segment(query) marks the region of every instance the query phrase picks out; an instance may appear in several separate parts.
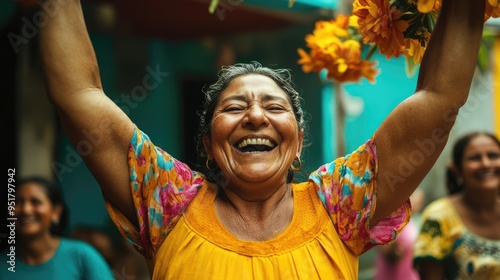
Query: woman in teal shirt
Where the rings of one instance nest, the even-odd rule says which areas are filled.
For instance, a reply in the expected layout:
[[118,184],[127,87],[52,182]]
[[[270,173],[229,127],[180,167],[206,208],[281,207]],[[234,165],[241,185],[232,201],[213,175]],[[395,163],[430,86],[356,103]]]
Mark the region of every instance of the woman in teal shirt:
[[59,188],[42,178],[32,177],[17,182],[15,206],[15,243],[9,244],[0,256],[0,279],[30,280],[35,279],[46,280],[71,280],[75,279],[90,280],[97,279],[101,280],[114,279],[110,268],[103,258],[94,247],[84,242],[62,237],[67,220],[67,213]]

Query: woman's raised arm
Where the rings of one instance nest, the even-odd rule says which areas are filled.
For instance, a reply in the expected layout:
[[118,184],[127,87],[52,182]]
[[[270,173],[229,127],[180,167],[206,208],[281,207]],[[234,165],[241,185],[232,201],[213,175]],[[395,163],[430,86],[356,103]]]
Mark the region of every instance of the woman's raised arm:
[[455,121],[459,109],[467,100],[475,69],[484,22],[485,1],[465,0],[443,0],[440,14],[421,64],[416,93],[398,105],[382,124],[375,134],[375,140],[379,165],[379,170],[377,179],[378,191],[376,211],[370,225],[376,224],[390,213],[396,209],[409,197],[432,167],[442,151],[447,141],[449,133]]
[[48,0],[41,3],[41,7],[48,16],[48,20],[40,29],[40,46],[46,86],[48,97],[57,109],[64,130],[90,170],[100,185],[103,192],[112,203],[133,222],[137,224],[131,193],[129,189],[129,179],[127,163],[127,155],[129,142],[134,130],[134,125],[125,113],[111,100],[103,93],[96,57],[86,28],[81,5],[79,0]]

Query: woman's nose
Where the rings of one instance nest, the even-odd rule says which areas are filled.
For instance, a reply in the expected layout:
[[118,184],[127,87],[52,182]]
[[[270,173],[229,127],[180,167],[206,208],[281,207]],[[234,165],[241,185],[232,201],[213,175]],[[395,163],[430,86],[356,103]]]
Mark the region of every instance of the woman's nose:
[[15,211],[17,216],[18,215],[22,213],[25,214],[29,214],[33,211],[33,207],[31,203],[21,202],[23,203],[17,203],[16,206]]
[[265,109],[260,106],[261,105],[255,104],[251,106],[250,106],[247,111],[244,120],[244,126],[248,126],[259,127],[264,125],[264,126],[268,124],[268,120],[267,118]]

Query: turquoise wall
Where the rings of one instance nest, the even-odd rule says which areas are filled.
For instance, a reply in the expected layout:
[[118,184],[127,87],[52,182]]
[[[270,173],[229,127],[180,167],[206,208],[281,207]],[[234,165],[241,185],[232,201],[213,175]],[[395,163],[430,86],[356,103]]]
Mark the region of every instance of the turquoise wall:
[[[405,62],[403,57],[387,59],[383,55],[377,54],[372,58],[379,63],[377,67],[380,71],[376,79],[376,83],[372,84],[364,79],[359,83],[347,83],[343,85],[343,89],[348,101],[362,104],[362,111],[355,115],[351,114],[346,116],[345,131],[346,152],[351,152],[368,140],[392,110],[402,101],[414,93],[417,80],[417,75],[407,76],[405,69]],[[324,161],[327,162],[338,156],[335,149],[337,141],[335,135],[336,128],[335,123],[331,116],[335,114],[335,100],[333,96],[334,91],[332,84],[326,84],[322,90],[322,99],[323,135],[323,151]]]

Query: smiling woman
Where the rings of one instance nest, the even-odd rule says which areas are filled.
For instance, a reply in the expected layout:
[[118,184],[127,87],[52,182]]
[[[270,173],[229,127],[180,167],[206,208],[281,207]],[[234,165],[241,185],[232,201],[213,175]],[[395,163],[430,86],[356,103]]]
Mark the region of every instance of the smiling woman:
[[58,187],[44,178],[34,177],[28,177],[17,182],[15,215],[16,219],[15,252],[16,258],[11,266],[14,270],[8,270],[5,266],[9,263],[3,259],[7,254],[3,252],[0,257],[0,279],[18,279],[22,280],[41,279],[113,279],[113,274],[102,256],[92,247],[86,243],[62,237],[67,221],[67,210]]
[[453,151],[453,162],[452,171],[455,176],[453,181],[461,190],[448,196],[435,201],[425,208],[422,215],[423,225],[416,244],[415,255],[415,262],[422,279],[473,279],[477,280],[496,279],[500,273],[500,142],[494,135],[484,132],[475,132],[463,136],[455,144]]
[[[270,167],[280,167],[288,173],[287,180],[289,184],[293,178],[293,173],[289,168],[294,160],[300,161],[300,156],[305,126],[305,123],[298,93],[293,89],[288,71],[273,71],[267,68],[262,67],[257,63],[253,64],[240,64],[226,68],[221,71],[219,82],[211,86],[206,93],[206,100],[205,109],[201,114],[200,134],[197,139],[202,139],[199,143],[200,158],[211,162],[217,156],[223,157],[222,152],[227,151],[230,160],[229,153],[234,156],[239,155],[241,160],[245,160],[251,164],[258,162],[273,164],[269,166],[260,165],[264,170],[258,172],[283,173]],[[206,174],[213,175],[224,166],[220,166],[214,170],[206,170]],[[269,161],[254,160],[260,156],[263,160],[266,155]],[[222,142],[226,142],[226,150],[219,147]],[[247,171],[243,170],[242,175],[252,177]],[[224,168],[222,174],[229,172],[228,168]],[[296,153],[286,153],[289,149]],[[257,146],[257,141],[262,144]],[[211,139],[208,135],[213,135]]]
[[[482,33],[484,6],[471,1],[445,0],[431,41],[422,62],[419,80],[415,94],[400,104],[387,118],[373,136],[351,153],[319,167],[303,182],[293,181],[293,172],[300,168],[306,128],[299,95],[293,87],[288,70],[273,70],[256,63],[240,63],[221,69],[217,82],[207,89],[204,109],[201,114],[198,150],[206,169],[200,172],[191,169],[154,143],[103,91],[96,60],[78,0],[61,3],[56,0],[47,0],[56,10],[54,16],[41,30],[40,39],[48,96],[58,111],[64,130],[74,145],[87,141],[88,131],[99,132],[101,141],[83,159],[101,187],[109,214],[120,231],[148,261],[153,279],[357,279],[359,255],[376,245],[389,243],[395,239],[409,220],[411,209],[408,199],[440,155],[454,121],[442,116],[442,112],[457,112],[467,99]],[[424,140],[432,146],[425,159],[414,163],[414,155]],[[412,165],[410,173],[400,167],[409,161]],[[99,129],[104,121],[107,129]]]

